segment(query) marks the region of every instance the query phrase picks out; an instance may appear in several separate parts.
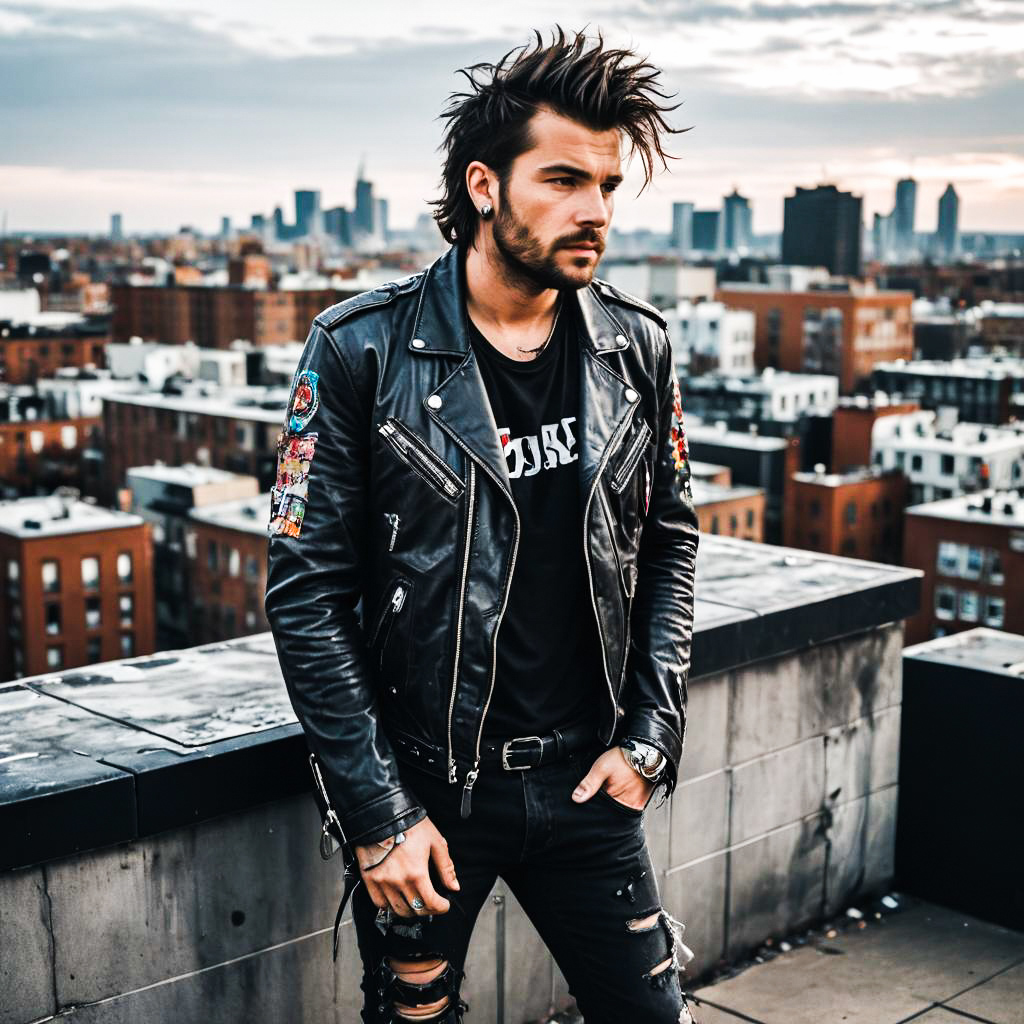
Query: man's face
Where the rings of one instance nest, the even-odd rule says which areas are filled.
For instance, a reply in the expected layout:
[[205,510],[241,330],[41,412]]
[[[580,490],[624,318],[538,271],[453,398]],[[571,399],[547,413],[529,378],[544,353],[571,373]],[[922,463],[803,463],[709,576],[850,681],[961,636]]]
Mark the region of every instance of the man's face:
[[544,108],[529,122],[535,146],[518,156],[499,186],[499,203],[493,227],[494,246],[512,271],[545,288],[581,288],[590,283],[602,254],[614,206],[614,190],[622,180],[619,130],[596,131]]

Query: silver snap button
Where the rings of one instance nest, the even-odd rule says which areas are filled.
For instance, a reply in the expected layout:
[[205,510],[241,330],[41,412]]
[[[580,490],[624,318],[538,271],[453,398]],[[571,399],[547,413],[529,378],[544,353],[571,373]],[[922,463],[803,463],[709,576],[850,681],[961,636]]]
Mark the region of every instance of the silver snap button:
[[428,397],[427,400],[427,405],[432,409],[439,409],[443,403],[441,396],[435,394]]
[[638,392],[631,387],[626,389],[625,393],[625,397],[628,402],[635,402],[639,397]]
[[615,342],[621,345],[627,343],[627,338],[622,334],[617,334],[615,337]]
[[414,338],[411,343],[413,347],[418,349],[422,349],[426,347],[426,343],[423,339],[419,338]]

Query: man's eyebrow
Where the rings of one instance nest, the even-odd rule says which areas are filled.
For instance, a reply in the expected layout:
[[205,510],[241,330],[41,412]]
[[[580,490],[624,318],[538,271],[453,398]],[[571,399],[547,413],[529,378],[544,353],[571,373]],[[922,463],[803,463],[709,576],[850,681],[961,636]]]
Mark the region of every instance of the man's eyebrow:
[[[540,167],[539,172],[543,174],[552,173],[560,173],[578,178],[585,181],[592,180],[593,176],[588,171],[566,164],[556,164]],[[620,184],[623,180],[622,174],[612,174],[605,177],[605,181]]]

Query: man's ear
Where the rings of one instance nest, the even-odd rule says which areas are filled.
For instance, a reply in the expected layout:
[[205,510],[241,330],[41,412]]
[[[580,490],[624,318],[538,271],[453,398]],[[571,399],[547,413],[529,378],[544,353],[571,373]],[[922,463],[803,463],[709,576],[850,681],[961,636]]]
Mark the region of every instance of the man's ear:
[[471,201],[478,210],[487,205],[495,210],[498,190],[496,176],[488,166],[480,161],[472,161],[466,168],[466,185]]

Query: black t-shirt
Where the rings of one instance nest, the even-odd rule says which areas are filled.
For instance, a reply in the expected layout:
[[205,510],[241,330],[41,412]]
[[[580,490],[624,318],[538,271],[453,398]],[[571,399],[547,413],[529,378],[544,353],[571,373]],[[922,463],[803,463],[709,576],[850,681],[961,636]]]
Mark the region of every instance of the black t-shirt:
[[498,426],[520,522],[519,545],[508,599],[498,632],[495,683],[484,726],[485,737],[545,735],[553,729],[590,718],[597,725],[600,699],[605,687],[598,635],[585,567],[578,454],[579,362],[581,355],[571,303],[563,302],[551,339],[539,355],[528,361],[513,360],[492,346],[466,315],[468,331]]

